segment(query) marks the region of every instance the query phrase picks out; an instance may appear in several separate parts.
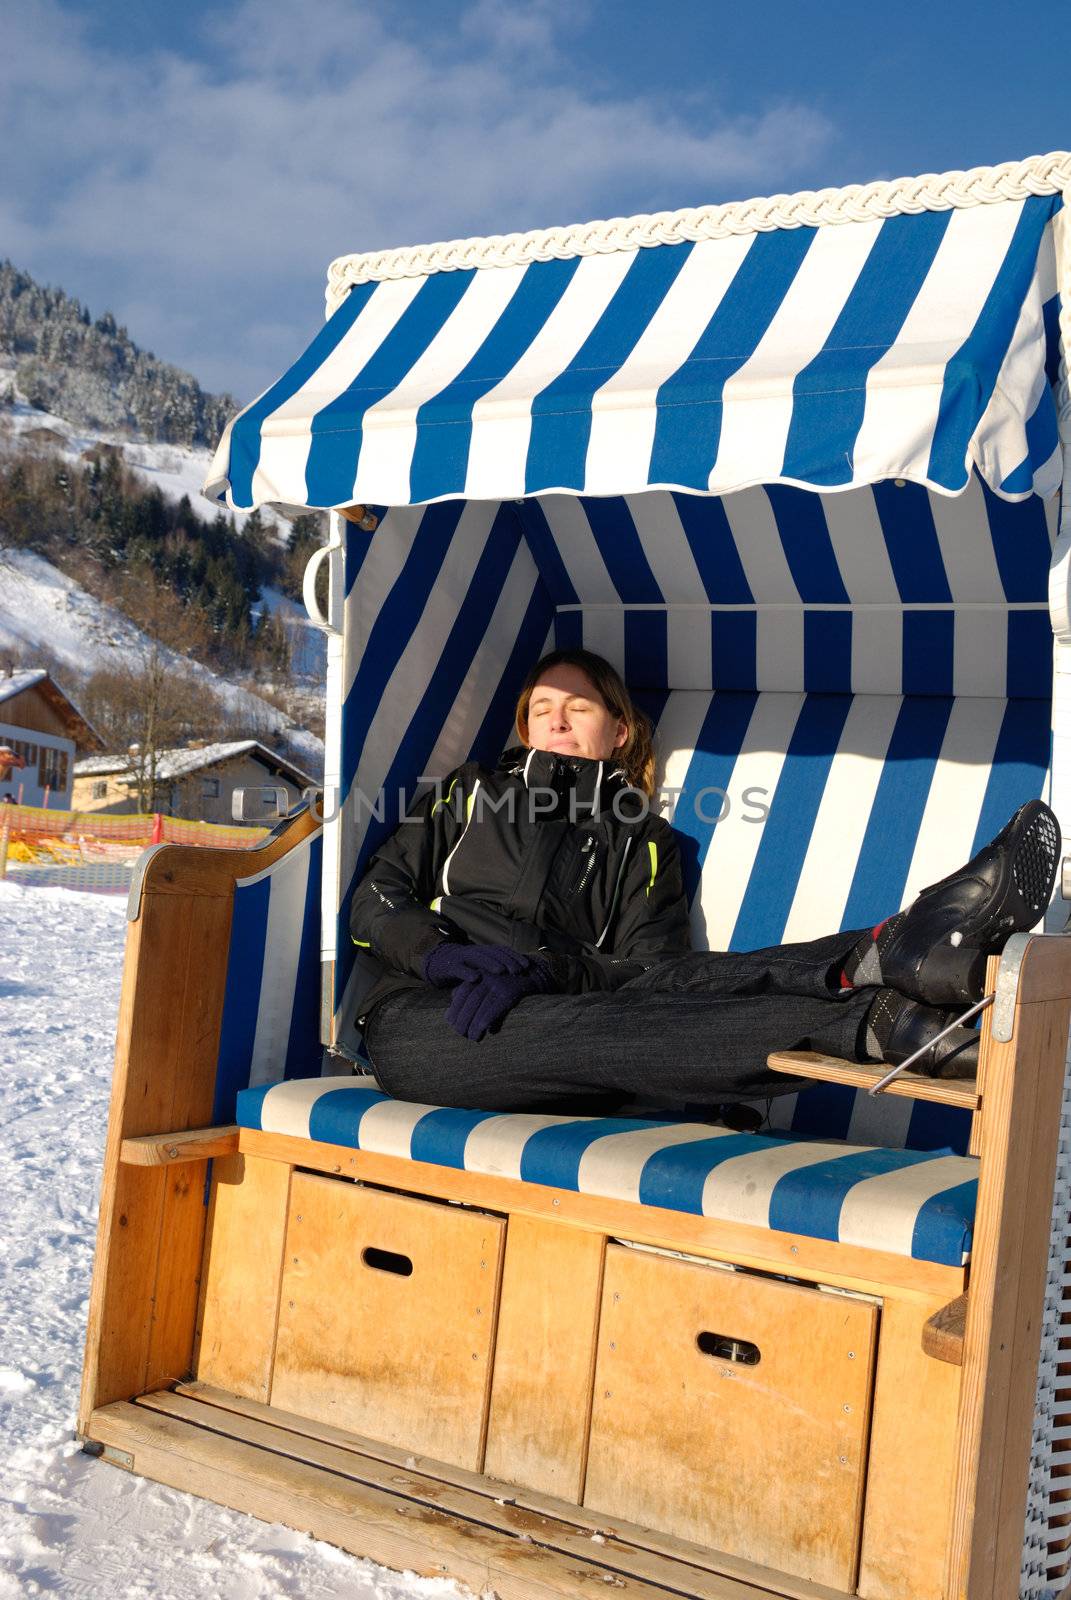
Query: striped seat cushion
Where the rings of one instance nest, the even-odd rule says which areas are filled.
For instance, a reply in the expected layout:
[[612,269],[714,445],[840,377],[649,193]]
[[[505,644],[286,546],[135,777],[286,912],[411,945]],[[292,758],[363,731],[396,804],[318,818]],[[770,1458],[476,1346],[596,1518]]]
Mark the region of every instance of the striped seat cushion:
[[977,1160],[943,1151],[892,1150],[833,1141],[741,1134],[708,1124],[467,1111],[401,1102],[359,1082],[317,1077],[244,1090],[236,1097],[239,1126],[538,1184],[870,1248],[944,1265],[961,1266],[969,1257],[977,1189]]

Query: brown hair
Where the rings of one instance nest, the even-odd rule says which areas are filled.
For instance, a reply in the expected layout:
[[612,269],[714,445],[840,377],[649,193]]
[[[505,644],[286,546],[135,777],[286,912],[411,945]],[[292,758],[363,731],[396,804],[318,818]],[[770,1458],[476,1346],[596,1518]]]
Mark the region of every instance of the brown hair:
[[586,676],[611,715],[625,720],[628,731],[625,743],[615,754],[630,784],[650,798],[655,794],[655,761],[650,720],[633,702],[627,686],[616,670],[605,658],[584,649],[559,649],[544,655],[528,673],[517,702],[515,721],[516,731],[523,745],[528,746],[528,710],[532,692],[545,672],[562,665],[577,668]]

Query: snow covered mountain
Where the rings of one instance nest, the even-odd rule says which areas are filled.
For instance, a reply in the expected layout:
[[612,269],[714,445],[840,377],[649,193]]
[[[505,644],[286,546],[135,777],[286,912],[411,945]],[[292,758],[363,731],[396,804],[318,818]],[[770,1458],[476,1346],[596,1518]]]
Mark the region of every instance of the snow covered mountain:
[[[42,556],[29,549],[4,546],[0,528],[0,649],[13,650],[28,662],[36,649],[70,668],[73,679],[147,651],[150,639],[119,610],[96,598]],[[32,406],[16,384],[14,369],[0,367],[0,393],[8,401],[0,411],[0,452],[42,451],[72,464],[84,462],[86,452],[102,445],[117,451],[136,476],[174,502],[187,496],[195,510],[207,518],[219,510],[199,493],[212,454],[207,448],[153,442],[124,434],[92,432]],[[323,763],[323,742],[265,699],[201,665],[167,652],[176,665],[198,677],[236,717],[247,716],[262,737],[278,738],[300,764],[318,775]],[[310,624],[303,608],[273,588],[263,590],[260,607],[278,617],[286,631],[291,652],[292,692],[298,707],[303,699],[311,713],[322,694],[325,660],[324,636]],[[261,518],[284,540],[289,524],[268,514]],[[246,520],[241,514],[234,519],[239,529]]]
[[[220,520],[218,506],[200,495],[218,433],[235,402],[205,393],[193,377],[140,349],[108,312],[94,321],[86,307],[60,290],[43,287],[8,263],[0,263],[0,464],[27,488],[8,493],[0,526],[0,648],[30,663],[36,651],[46,663],[69,668],[72,691],[89,675],[145,655],[152,643],[144,629],[162,628],[174,648],[163,653],[179,671],[192,674],[215,695],[237,735],[277,739],[298,763],[315,772],[322,770],[322,742],[298,723],[320,724],[325,668],[325,640],[279,583],[292,589],[305,554],[318,538],[314,524],[298,531],[282,516],[264,511],[243,541],[247,515]],[[203,646],[171,632],[131,599],[129,575],[144,572],[147,583],[179,596],[183,613],[199,619]],[[86,495],[91,481],[109,496],[103,521],[86,520]]]
[[[154,441],[125,429],[90,428],[68,420],[31,402],[20,386],[12,359],[0,353],[0,449],[34,448],[54,452],[72,463],[83,459],[86,453],[101,444],[120,453],[126,464],[148,485],[157,488],[170,500],[188,496],[195,511],[203,517],[213,517],[220,508],[199,493],[212,459],[211,448]],[[266,511],[261,516],[281,537],[289,530],[286,521]],[[240,512],[233,515],[237,528],[244,526],[248,515]]]
[[[33,407],[18,387],[13,367],[0,365],[0,395],[8,401],[0,410],[0,451],[43,449],[73,464],[83,462],[87,453],[102,445],[117,452],[138,478],[175,502],[187,497],[196,513],[205,518],[217,515],[219,507],[199,493],[212,458],[212,450],[132,438],[128,434],[91,432],[56,415]],[[289,637],[292,675],[307,689],[316,690],[323,684],[326,660],[325,636],[311,625],[303,607],[270,586],[262,591],[261,606],[279,617]],[[260,513],[261,519],[282,543],[290,533],[290,523],[267,508]],[[233,513],[234,525],[240,530],[248,519],[246,512]]]
[[0,359],[15,368],[20,388],[38,409],[54,411],[91,430],[121,428],[153,440],[212,447],[236,406],[230,396],[208,394],[191,374],[140,348],[109,311],[94,320],[87,306],[58,288],[42,285],[8,261],[0,262]]

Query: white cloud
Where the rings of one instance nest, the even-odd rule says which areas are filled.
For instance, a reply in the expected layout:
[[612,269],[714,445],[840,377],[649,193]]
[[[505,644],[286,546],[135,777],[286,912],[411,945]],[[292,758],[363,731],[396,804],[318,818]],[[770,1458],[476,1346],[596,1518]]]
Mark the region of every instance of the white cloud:
[[243,0],[213,22],[198,59],[166,49],[127,60],[91,41],[79,15],[50,0],[7,14],[8,47],[0,67],[0,147],[19,154],[0,171],[0,248],[19,264],[120,317],[139,341],[192,369],[208,387],[231,389],[244,401],[290,360],[321,314],[323,271],[332,256],[356,250],[691,204],[789,184],[832,142],[828,121],[801,102],[773,105],[743,114],[707,105],[674,106],[636,84],[624,91],[583,73],[571,50],[585,2],[473,0],[450,11],[457,25],[425,41],[398,30],[398,8],[368,0]]

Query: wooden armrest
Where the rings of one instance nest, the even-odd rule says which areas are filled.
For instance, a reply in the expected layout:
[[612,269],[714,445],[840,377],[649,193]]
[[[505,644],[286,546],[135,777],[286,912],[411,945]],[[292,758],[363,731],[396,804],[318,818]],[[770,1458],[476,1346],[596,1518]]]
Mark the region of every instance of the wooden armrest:
[[144,897],[154,895],[196,898],[201,896],[231,898],[236,881],[259,873],[272,866],[322,827],[322,814],[319,806],[303,805],[294,815],[281,822],[258,844],[242,849],[196,845],[162,844],[143,852],[136,863],[128,905],[128,921],[140,918]]
[[[772,1071],[809,1079],[842,1084],[857,1088],[871,1088],[890,1069],[884,1065],[861,1065],[814,1052],[776,1052],[768,1055],[768,1065]],[[971,1080],[937,1079],[908,1072],[894,1080],[881,1092],[976,1110],[980,1103],[977,1081]]]
[[239,1129],[236,1125],[188,1130],[172,1133],[125,1138],[120,1146],[120,1162],[127,1165],[146,1166],[164,1166],[205,1160],[237,1153]]
[[968,1294],[964,1293],[934,1313],[923,1326],[922,1337],[922,1347],[925,1353],[936,1359],[955,1365],[962,1365]]

